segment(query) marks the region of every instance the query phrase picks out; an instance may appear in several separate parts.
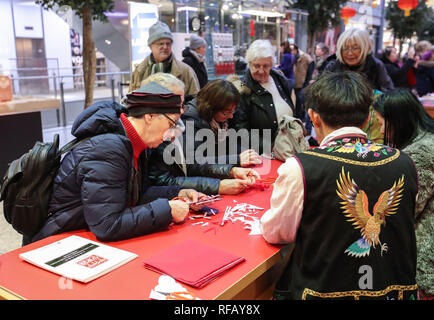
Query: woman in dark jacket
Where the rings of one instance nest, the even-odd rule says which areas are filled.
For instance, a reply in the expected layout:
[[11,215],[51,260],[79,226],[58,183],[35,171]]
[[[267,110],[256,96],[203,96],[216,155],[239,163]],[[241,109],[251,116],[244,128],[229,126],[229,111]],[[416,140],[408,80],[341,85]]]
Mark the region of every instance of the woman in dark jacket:
[[367,32],[363,30],[355,28],[350,28],[342,33],[339,37],[337,44],[337,49],[336,54],[337,60],[331,62],[326,65],[325,71],[333,72],[352,71],[358,72],[365,75],[373,88],[385,92],[394,89],[394,85],[385,68],[382,62],[372,55],[372,43]]
[[294,113],[294,106],[291,99],[291,93],[292,87],[286,78],[279,72],[272,69],[275,60],[274,53],[271,44],[268,40],[256,40],[251,45],[246,53],[246,57],[249,67],[245,75],[240,102],[240,106],[235,113],[231,122],[231,127],[238,129],[247,129],[251,138],[251,147],[256,149],[256,145],[259,153],[270,153],[272,145],[277,134],[279,116],[286,114],[292,116]]
[[253,150],[249,149],[249,139],[247,131],[241,132],[237,132],[229,127],[229,122],[238,106],[240,95],[239,91],[231,82],[221,79],[210,81],[203,89],[198,92],[197,98],[191,101],[187,105],[187,110],[181,117],[186,127],[183,137],[187,161],[198,163],[206,163],[233,164],[245,167],[254,164],[258,164],[262,162],[258,154]]
[[413,69],[415,62],[415,53],[414,48],[410,48],[407,55],[407,59],[406,59],[401,67],[398,64],[398,60],[397,50],[392,46],[387,46],[384,51],[381,61],[383,62],[386,69],[396,88],[411,88],[408,81],[407,74],[412,67]]
[[192,34],[190,36],[190,42],[189,46],[184,49],[182,53],[183,59],[182,61],[190,66],[195,72],[199,82],[200,88],[204,87],[208,81],[208,77],[206,68],[205,64],[205,60],[206,46],[207,44],[205,40],[199,36]]
[[[238,168],[230,164],[197,164],[192,161],[187,161],[185,156],[186,152],[183,148],[183,140],[182,133],[186,130],[182,120],[178,120],[175,128],[171,131],[173,139],[163,142],[152,154],[150,159],[149,176],[150,181],[156,185],[174,185],[196,190],[208,194],[236,194],[244,190],[246,186],[255,182],[255,177],[259,178],[259,176],[254,170],[250,169]],[[184,83],[174,76],[167,73],[155,73],[143,81],[142,85],[152,82],[158,83],[174,93],[184,97]]]
[[182,187],[161,187],[151,186],[148,180],[148,159],[151,155],[150,148],[155,148],[162,142],[167,131],[179,117],[181,104],[180,96],[174,94],[160,85],[152,83],[137,90],[146,93],[145,97],[126,108],[114,102],[99,102],[84,110],[76,119],[72,128],[72,134],[78,138],[90,137],[65,155],[54,182],[53,192],[49,207],[50,216],[44,226],[30,241],[36,241],[55,234],[78,229],[88,229],[101,241],[115,241],[140,236],[166,228],[173,222],[182,222],[188,214],[189,205],[180,200],[168,201],[168,199],[179,196],[195,201],[202,195],[193,190],[182,189]]
[[411,157],[418,171],[418,195],[416,199],[415,220],[415,229],[417,253],[417,260],[416,279],[420,295],[427,299],[434,299],[434,249],[433,244],[434,228],[434,189],[433,185],[434,175],[434,119],[430,117],[417,97],[407,90],[397,89],[381,96],[374,105],[376,113],[382,124],[382,131],[384,135],[385,144],[401,150]]
[[149,179],[156,185],[175,185],[190,189],[194,189],[205,194],[237,194],[243,191],[250,185],[260,178],[256,171],[246,168],[240,168],[230,164],[211,164],[205,163],[201,164],[193,163],[186,163],[185,158],[180,154],[175,143],[165,142],[157,148],[156,152],[153,152],[150,160],[151,166],[149,170]]

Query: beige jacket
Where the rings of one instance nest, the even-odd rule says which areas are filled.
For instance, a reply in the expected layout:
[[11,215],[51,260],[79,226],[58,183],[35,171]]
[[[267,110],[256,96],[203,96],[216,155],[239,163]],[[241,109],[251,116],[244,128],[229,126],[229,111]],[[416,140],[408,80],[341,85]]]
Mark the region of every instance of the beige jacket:
[[[191,67],[184,63],[177,60],[173,55],[171,73],[179,79],[184,82],[185,86],[185,95],[197,95],[200,87],[195,73]],[[129,87],[129,92],[130,92],[139,88],[142,81],[148,77],[151,73],[150,63],[149,61],[151,56],[147,56],[140,64],[136,65],[134,72],[133,72]]]
[[304,82],[305,82],[307,70],[309,65],[313,60],[308,54],[299,49],[299,57],[296,62],[294,66],[295,82],[295,88],[302,88]]

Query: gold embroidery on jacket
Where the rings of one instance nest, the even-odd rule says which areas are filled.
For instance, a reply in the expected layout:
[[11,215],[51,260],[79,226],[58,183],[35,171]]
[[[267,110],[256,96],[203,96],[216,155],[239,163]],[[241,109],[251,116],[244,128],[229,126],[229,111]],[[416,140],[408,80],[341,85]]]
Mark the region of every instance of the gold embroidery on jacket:
[[417,284],[412,285],[392,285],[383,290],[378,291],[358,290],[338,292],[328,292],[324,293],[318,292],[308,288],[305,288],[302,295],[302,300],[306,300],[307,296],[308,295],[316,297],[324,298],[328,299],[332,298],[353,297],[357,301],[361,296],[368,297],[378,297],[383,296],[387,294],[392,291],[398,291],[398,300],[402,300],[404,291],[409,291],[418,289]]
[[316,152],[308,151],[303,152],[303,154],[307,154],[324,158],[341,162],[362,166],[372,166],[370,167],[383,165],[389,163],[398,158],[400,154],[399,150],[396,150],[396,153],[392,156],[386,159],[374,162],[365,162],[353,160],[325,154],[320,154]]

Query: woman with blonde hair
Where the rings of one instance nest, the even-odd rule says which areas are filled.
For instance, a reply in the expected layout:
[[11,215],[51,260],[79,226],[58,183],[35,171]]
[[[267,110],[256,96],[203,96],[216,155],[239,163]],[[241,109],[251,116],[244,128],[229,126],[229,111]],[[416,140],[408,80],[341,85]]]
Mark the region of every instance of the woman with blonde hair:
[[393,83],[381,61],[373,56],[372,51],[373,47],[372,42],[367,31],[355,28],[350,28],[342,33],[338,38],[336,55],[337,60],[329,63],[325,69],[325,71],[333,72],[350,71],[354,71],[365,75],[373,88],[384,92],[394,89]]

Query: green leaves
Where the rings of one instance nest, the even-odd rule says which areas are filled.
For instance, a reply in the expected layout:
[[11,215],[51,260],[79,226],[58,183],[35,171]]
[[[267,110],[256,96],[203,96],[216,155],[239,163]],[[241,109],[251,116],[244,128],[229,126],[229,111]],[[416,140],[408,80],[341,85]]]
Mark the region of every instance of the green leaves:
[[309,13],[308,21],[309,33],[312,35],[317,32],[321,32],[329,27],[329,23],[334,26],[339,25],[340,21],[340,13],[339,11],[344,3],[346,3],[346,0],[338,0],[334,1],[326,0],[315,0],[313,5],[313,0],[299,0],[293,7],[305,10]]
[[114,7],[114,0],[35,0],[35,3],[41,5],[45,9],[53,9],[56,5],[60,8],[66,6],[64,7],[69,7],[81,18],[83,18],[83,9],[90,6],[92,14],[92,19],[94,20],[107,21],[107,18],[104,14],[104,12],[111,12]]
[[404,11],[398,8],[398,1],[390,1],[386,13],[386,19],[389,23],[389,27],[397,38],[402,39],[411,38],[415,32],[419,33],[422,26],[421,22],[431,19],[433,19],[429,17],[430,12],[432,15],[432,10],[427,7],[424,0],[419,0],[419,4],[415,9],[411,11],[410,16],[404,18]]

